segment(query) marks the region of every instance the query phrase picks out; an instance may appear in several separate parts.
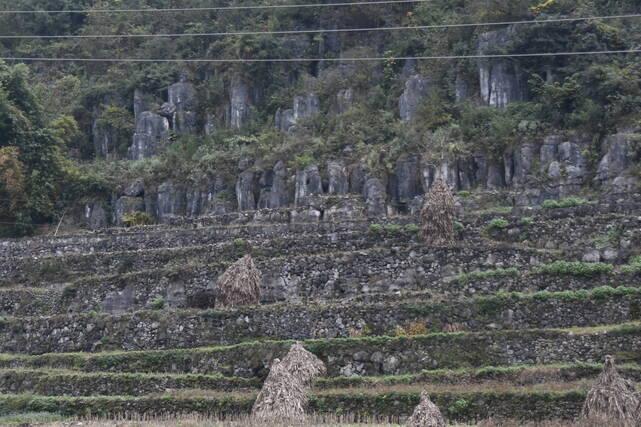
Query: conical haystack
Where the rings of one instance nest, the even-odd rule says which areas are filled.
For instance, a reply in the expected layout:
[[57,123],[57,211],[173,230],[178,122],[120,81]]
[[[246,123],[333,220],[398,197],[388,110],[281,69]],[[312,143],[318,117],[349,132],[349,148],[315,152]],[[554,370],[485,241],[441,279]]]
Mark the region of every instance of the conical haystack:
[[323,362],[315,356],[304,349],[300,343],[295,343],[283,360],[275,359],[268,375],[260,392],[257,397],[252,410],[252,418],[257,421],[265,422],[273,425],[282,423],[291,424],[301,424],[306,420],[305,410],[308,400],[308,393],[313,379],[317,376],[326,372]]
[[310,386],[315,377],[326,374],[326,368],[323,362],[317,357],[305,349],[300,342],[296,342],[290,349],[287,355],[282,362],[290,373],[295,377],[300,380],[303,385]]
[[423,239],[427,244],[434,245],[442,245],[451,244],[454,240],[454,223],[455,213],[454,198],[447,184],[442,179],[437,179],[433,184],[426,198],[421,211],[421,219],[422,225],[421,234]]
[[246,255],[229,267],[219,278],[216,285],[216,302],[217,306],[228,307],[247,305],[259,304],[260,296],[261,273],[256,267],[250,255]]
[[585,420],[608,420],[621,422],[625,425],[634,426],[636,421],[637,409],[639,402],[634,385],[629,381],[621,377],[616,370],[613,356],[606,356],[604,368],[588,393],[582,410],[581,417]]
[[420,402],[414,411],[412,415],[407,421],[406,426],[411,427],[445,427],[445,421],[438,407],[431,401],[427,392],[423,391],[421,394],[421,398]]
[[302,383],[290,373],[285,365],[279,359],[275,359],[263,386],[257,397],[252,410],[252,418],[257,421],[263,421],[269,423],[302,423],[305,419],[305,406],[307,401],[306,388]]

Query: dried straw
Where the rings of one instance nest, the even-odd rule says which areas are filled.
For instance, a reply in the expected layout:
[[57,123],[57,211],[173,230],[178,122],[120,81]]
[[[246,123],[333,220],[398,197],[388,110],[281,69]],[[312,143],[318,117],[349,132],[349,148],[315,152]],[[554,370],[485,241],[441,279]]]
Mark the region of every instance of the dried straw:
[[229,307],[259,304],[260,296],[261,272],[257,269],[251,255],[246,255],[234,263],[220,276],[216,284],[216,306]]
[[301,343],[295,343],[282,361],[275,359],[269,373],[252,409],[252,418],[256,421],[262,421],[271,425],[282,423],[293,424],[303,424],[307,419],[305,411],[308,401],[308,394],[313,378],[326,372],[323,362],[302,347]]
[[589,391],[582,410],[581,418],[585,420],[601,420],[608,419],[622,422],[623,425],[632,427],[636,425],[637,408],[639,407],[639,400],[634,385],[629,381],[620,376],[616,370],[613,357],[608,355],[605,358],[604,368]]
[[423,240],[429,245],[444,245],[451,244],[454,240],[454,231],[453,227],[455,214],[454,198],[447,184],[442,179],[437,179],[432,186],[426,197],[421,213],[422,228],[421,233]]
[[424,390],[421,394],[421,398],[420,402],[415,409],[411,417],[407,421],[406,426],[411,427],[445,427],[445,421],[439,409],[430,399],[428,393]]
[[300,342],[296,342],[290,349],[287,355],[282,362],[290,373],[302,382],[307,387],[311,386],[312,380],[318,376],[326,374],[326,368],[323,362],[313,354],[305,349]]

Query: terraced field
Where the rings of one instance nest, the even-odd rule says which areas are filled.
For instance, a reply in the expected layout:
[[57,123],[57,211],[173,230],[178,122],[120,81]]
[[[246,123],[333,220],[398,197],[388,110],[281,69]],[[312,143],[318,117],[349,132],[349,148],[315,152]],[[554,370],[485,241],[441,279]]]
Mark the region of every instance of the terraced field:
[[[575,418],[606,353],[615,355],[626,378],[641,381],[641,262],[637,257],[641,239],[640,206],[615,204],[526,212],[469,214],[460,219],[457,243],[451,247],[425,247],[417,238],[416,218],[409,216],[377,224],[364,221],[292,223],[275,214],[243,218],[237,223],[210,218],[167,225],[50,237],[0,241],[0,312],[0,413],[56,413],[65,416],[115,416],[123,413],[150,415],[194,413],[210,416],[241,416],[248,413],[273,359],[284,355],[294,340],[300,340],[328,366],[328,376],[316,381],[310,407],[314,413],[403,420],[418,402],[420,391],[426,387],[448,420],[466,422],[491,417],[531,420]],[[229,264],[250,251],[263,273],[262,305],[224,310],[216,307],[215,281]]]

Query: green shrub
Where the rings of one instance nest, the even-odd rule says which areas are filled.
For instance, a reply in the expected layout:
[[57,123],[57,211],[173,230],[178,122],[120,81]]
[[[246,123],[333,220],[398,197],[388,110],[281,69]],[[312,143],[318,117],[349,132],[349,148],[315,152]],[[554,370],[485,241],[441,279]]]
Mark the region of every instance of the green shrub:
[[447,410],[448,414],[452,417],[462,414],[466,411],[469,406],[469,402],[467,400],[463,399],[458,399],[451,405],[447,408]]
[[455,232],[459,232],[463,231],[465,227],[464,226],[461,222],[457,221],[455,221],[453,225],[454,226],[454,230]]
[[393,234],[400,234],[402,230],[402,226],[397,224],[388,224],[384,226],[384,230],[386,233]]
[[151,303],[151,308],[154,310],[162,310],[165,306],[165,301],[163,297],[161,296],[157,296]]
[[382,234],[382,233],[384,229],[382,225],[380,224],[370,224],[369,227],[369,232],[372,234]]
[[533,224],[534,221],[532,217],[524,217],[520,219],[518,223],[523,226],[528,226],[532,224]]
[[536,270],[540,273],[551,275],[567,275],[585,277],[591,277],[603,274],[608,274],[613,271],[613,267],[611,264],[601,263],[592,263],[576,261],[571,262],[567,261],[555,261],[555,262],[543,265]]
[[589,202],[585,199],[577,197],[569,197],[557,200],[553,200],[549,199],[544,201],[542,205],[543,208],[548,209],[566,208],[584,205]]
[[405,224],[404,231],[411,234],[415,234],[419,232],[420,231],[420,227],[416,224],[411,223],[406,225]]
[[458,196],[462,198],[469,198],[471,196],[471,192],[469,191],[463,190],[458,192],[457,195]]
[[127,227],[129,227],[153,224],[153,221],[149,214],[142,212],[135,212],[131,213],[123,215],[123,224]]
[[622,266],[621,271],[623,273],[630,274],[634,274],[641,273],[641,255],[639,255],[632,258],[627,265]]
[[509,221],[503,218],[494,218],[489,222],[487,226],[487,230],[491,231],[494,230],[501,230],[507,228],[509,225]]

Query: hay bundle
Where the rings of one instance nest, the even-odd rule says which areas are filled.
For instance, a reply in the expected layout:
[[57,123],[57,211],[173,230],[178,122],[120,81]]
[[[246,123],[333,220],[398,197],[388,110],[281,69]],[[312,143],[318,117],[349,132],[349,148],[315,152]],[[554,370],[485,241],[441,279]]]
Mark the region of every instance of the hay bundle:
[[282,361],[275,359],[261,390],[257,397],[252,410],[252,418],[257,421],[269,423],[270,426],[281,423],[292,424],[299,424],[304,423],[306,418],[305,411],[308,400],[308,393],[313,379],[317,376],[326,372],[323,362],[303,348],[300,343],[295,343]]
[[422,225],[421,234],[424,241],[430,245],[444,245],[452,243],[454,239],[454,223],[455,213],[454,198],[447,184],[442,179],[437,179],[432,186],[426,197],[424,204],[421,211],[421,219]]
[[303,385],[307,387],[311,386],[313,379],[320,375],[326,375],[326,368],[323,362],[317,357],[305,349],[300,342],[296,342],[290,349],[287,355],[282,362],[290,373],[295,377],[300,380]]
[[411,417],[407,421],[406,426],[411,427],[445,427],[445,421],[438,407],[431,401],[427,392],[423,391],[421,394],[421,398],[420,402],[415,409]]
[[616,370],[613,356],[606,356],[603,370],[589,391],[582,409],[581,417],[586,420],[602,420],[606,419],[620,421],[625,425],[634,426],[636,421],[636,413],[639,402],[634,385],[629,381],[621,377]]
[[261,273],[256,267],[250,255],[246,255],[234,263],[220,276],[216,284],[216,304],[223,307],[231,307],[245,305],[259,304],[260,295]]

